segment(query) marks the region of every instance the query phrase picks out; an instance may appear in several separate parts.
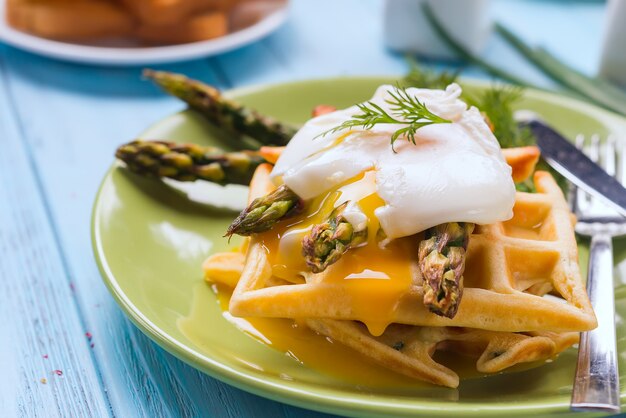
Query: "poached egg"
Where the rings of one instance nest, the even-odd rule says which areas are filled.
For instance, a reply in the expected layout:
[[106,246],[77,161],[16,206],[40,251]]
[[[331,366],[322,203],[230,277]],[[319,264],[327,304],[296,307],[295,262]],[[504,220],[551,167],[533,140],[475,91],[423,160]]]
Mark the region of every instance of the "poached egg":
[[[349,130],[328,132],[360,112],[357,105],[314,118],[305,124],[290,142],[274,167],[272,177],[275,182],[283,182],[302,198],[308,200],[324,194],[364,172],[373,171],[374,177],[368,176],[359,193],[376,193],[385,203],[375,210],[375,215],[388,238],[392,239],[412,235],[436,225],[448,222],[466,222],[485,224],[511,219],[515,195],[515,189],[510,169],[503,156],[498,143],[478,109],[468,107],[459,97],[462,91],[459,85],[451,84],[444,90],[408,88],[407,93],[426,105],[431,112],[452,122],[425,126],[416,131],[415,145],[402,138],[395,143],[395,153],[389,144],[392,133],[407,125],[395,124],[377,124],[367,131],[359,127]],[[378,88],[371,101],[389,113],[393,113],[389,102],[394,86],[384,85]],[[357,226],[359,219],[352,222],[351,213],[355,218],[358,211],[349,211],[346,218]],[[337,199],[337,205],[349,199],[343,198]]]

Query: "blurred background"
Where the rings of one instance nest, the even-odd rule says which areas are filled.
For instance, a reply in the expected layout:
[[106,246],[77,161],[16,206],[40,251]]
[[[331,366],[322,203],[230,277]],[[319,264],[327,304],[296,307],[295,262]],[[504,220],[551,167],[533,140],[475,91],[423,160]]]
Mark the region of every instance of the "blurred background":
[[[208,378],[165,352],[136,329],[121,312],[102,283],[92,253],[89,226],[93,201],[101,180],[112,163],[114,150],[159,120],[184,108],[184,104],[166,95],[141,77],[144,67],[172,71],[209,83],[223,90],[315,78],[378,75],[402,78],[416,62],[422,69],[460,71],[463,77],[503,81],[529,87],[552,90],[584,100],[619,114],[625,114],[626,56],[626,1],[622,0],[289,0],[0,0],[0,269],[0,317],[14,319],[0,325],[0,347],[0,364],[4,371],[0,402],[2,416],[196,416],[199,410],[213,416],[251,416],[263,409],[271,416],[322,416],[262,399]],[[217,395],[227,410],[211,401]]]

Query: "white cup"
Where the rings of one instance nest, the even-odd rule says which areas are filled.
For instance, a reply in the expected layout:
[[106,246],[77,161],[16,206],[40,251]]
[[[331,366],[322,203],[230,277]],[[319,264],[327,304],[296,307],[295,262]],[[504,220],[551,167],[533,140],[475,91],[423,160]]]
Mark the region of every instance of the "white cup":
[[626,86],[626,0],[609,0],[607,5],[605,23],[604,36],[600,64],[599,74],[608,79],[621,85]]
[[427,2],[436,18],[441,22],[451,36],[470,51],[476,54],[480,52],[484,46],[491,31],[491,19],[489,13],[490,0],[387,0],[385,4],[384,30],[386,44],[390,49],[401,52],[417,53],[426,57],[452,59],[457,57],[439,37],[429,23],[423,12],[423,3]]

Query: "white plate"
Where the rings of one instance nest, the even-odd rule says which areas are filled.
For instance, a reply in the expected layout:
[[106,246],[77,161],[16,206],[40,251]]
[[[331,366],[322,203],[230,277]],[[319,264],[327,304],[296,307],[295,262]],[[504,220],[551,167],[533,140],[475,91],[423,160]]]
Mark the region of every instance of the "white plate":
[[288,3],[266,15],[254,24],[221,37],[205,41],[184,44],[152,47],[116,47],[79,44],[50,40],[25,33],[14,29],[7,24],[4,13],[6,0],[0,0],[0,40],[12,46],[37,54],[58,59],[82,63],[112,65],[118,66],[154,64],[182,61],[214,55],[240,47],[260,39],[277,29],[286,19],[288,12]]

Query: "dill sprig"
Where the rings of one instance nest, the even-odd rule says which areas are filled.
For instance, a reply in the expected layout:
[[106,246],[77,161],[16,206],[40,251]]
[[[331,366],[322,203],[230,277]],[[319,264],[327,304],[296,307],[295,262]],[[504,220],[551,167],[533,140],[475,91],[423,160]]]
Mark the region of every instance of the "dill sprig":
[[464,98],[469,105],[475,106],[486,115],[488,121],[492,124],[494,136],[498,139],[502,148],[519,147],[523,146],[534,145],[535,139],[531,131],[526,127],[521,127],[514,118],[514,105],[521,100],[523,93],[523,89],[519,87],[502,85],[494,85],[490,88],[484,90],[480,95],[465,95]]
[[412,87],[432,89],[445,89],[450,84],[457,82],[460,70],[457,70],[453,72],[443,71],[439,72],[428,69],[419,64],[417,60],[408,55],[406,59],[409,65],[409,71],[401,81],[401,85],[404,87]]
[[420,102],[415,96],[411,96],[405,89],[395,86],[393,91],[389,92],[391,98],[384,101],[390,105],[390,112],[385,111],[382,107],[370,101],[357,105],[361,112],[352,116],[352,118],[333,128],[319,135],[324,136],[329,133],[333,133],[348,129],[360,127],[364,130],[369,130],[378,124],[400,124],[405,126],[395,131],[391,137],[391,146],[393,151],[396,152],[394,146],[396,141],[401,137],[405,137],[411,144],[416,144],[415,136],[418,129],[428,125],[440,123],[452,123],[449,120],[439,117],[428,110],[424,103]]
[[[502,148],[517,147],[521,146],[534,145],[535,140],[529,129],[521,127],[514,118],[514,107],[522,98],[524,89],[520,87],[494,84],[489,88],[482,90],[475,94],[468,93],[467,89],[463,89],[462,99],[468,104],[476,107],[485,115],[487,120],[491,123],[494,133]],[[401,81],[404,86],[411,87],[434,89],[444,89],[450,84],[457,81],[459,72],[438,72],[425,68],[412,57],[406,57],[409,64],[409,72]]]
[[[516,86],[494,84],[490,87],[481,91],[477,94],[469,94],[465,88],[461,98],[468,104],[477,107],[486,117],[491,124],[495,135],[502,148],[515,147],[533,145],[535,141],[532,134],[528,128],[520,127],[514,117],[514,107],[522,98],[524,89]],[[420,66],[416,60],[409,58],[410,71],[402,81],[405,86],[434,89],[445,89],[451,82],[457,82],[458,72],[453,73],[432,71]]]

